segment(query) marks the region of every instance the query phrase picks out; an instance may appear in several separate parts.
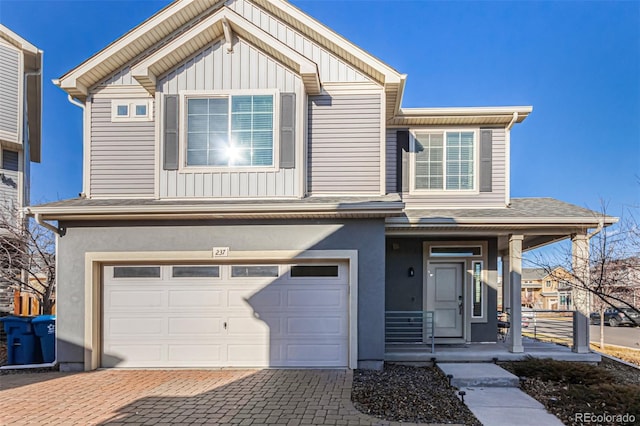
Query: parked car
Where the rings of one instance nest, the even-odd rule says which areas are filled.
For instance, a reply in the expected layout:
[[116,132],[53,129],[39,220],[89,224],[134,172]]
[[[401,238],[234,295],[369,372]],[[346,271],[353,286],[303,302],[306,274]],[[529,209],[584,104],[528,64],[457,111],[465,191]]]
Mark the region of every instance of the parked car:
[[[640,315],[637,310],[627,307],[623,307],[619,308],[607,308],[604,313],[604,320],[605,324],[614,327],[622,325],[636,326],[640,325]],[[594,325],[599,325],[601,319],[600,312],[595,312],[590,314],[590,323]]]

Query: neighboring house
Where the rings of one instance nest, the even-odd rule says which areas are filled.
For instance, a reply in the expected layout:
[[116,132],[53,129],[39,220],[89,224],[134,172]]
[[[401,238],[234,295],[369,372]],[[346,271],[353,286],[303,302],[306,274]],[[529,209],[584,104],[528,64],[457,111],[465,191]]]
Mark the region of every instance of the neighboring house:
[[[575,251],[588,248],[587,231],[600,223],[595,212],[549,198],[510,199],[510,134],[512,127],[526,119],[532,107],[427,108],[409,109],[400,107],[406,77],[283,0],[179,0],[160,11],[55,81],[84,111],[84,174],[83,197],[32,207],[30,213],[42,221],[58,221],[58,360],[63,370],[121,366],[142,367],[292,366],[297,367],[380,367],[385,359],[385,311],[434,311],[436,343],[496,342],[497,258],[503,257],[505,286],[514,318],[519,317],[521,252],[565,238],[573,238]],[[519,322],[514,320],[509,347],[512,352],[523,352]],[[577,351],[589,350],[583,332],[579,332]]]
[[[0,234],[6,232],[7,226],[14,226],[20,220],[23,208],[29,204],[30,184],[30,162],[40,162],[41,152],[42,64],[42,51],[37,48],[4,26],[0,24]],[[0,315],[13,312],[14,289],[9,287],[7,283],[0,281]]]
[[[523,268],[522,275],[522,306],[542,310],[572,310],[570,276],[563,268],[559,267],[550,272],[543,268]],[[567,277],[566,281],[558,279],[563,275]]]

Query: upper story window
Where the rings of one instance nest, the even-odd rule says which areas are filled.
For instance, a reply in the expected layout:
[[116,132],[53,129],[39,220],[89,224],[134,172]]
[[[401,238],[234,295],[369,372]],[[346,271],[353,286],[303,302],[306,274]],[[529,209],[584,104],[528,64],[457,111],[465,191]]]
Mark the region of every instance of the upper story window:
[[476,131],[430,131],[428,132],[416,132],[413,142],[414,161],[413,168],[413,189],[420,191],[470,191],[476,189]]
[[2,149],[2,169],[12,171],[19,171],[19,156],[18,152],[14,151],[6,150]]
[[121,99],[119,100],[112,100],[112,122],[125,121],[148,121],[152,120],[151,109],[152,105],[149,99]]
[[229,95],[210,97],[191,96],[186,99],[186,166],[231,167],[274,167],[274,94],[262,95]]

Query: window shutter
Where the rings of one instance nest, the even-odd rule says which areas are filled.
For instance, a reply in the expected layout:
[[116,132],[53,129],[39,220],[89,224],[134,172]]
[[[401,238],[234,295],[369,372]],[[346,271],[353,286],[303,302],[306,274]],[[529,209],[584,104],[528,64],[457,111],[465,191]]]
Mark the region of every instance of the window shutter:
[[18,152],[14,151],[6,150],[2,150],[2,169],[13,171],[19,171],[19,157]]
[[409,153],[409,131],[405,130],[397,131],[396,140],[397,147],[396,148],[396,188],[398,192],[409,192],[409,178],[408,174],[409,168],[408,169]]
[[295,168],[295,93],[282,93],[280,99],[280,168],[286,169]]
[[178,95],[165,95],[164,116],[164,155],[163,170],[177,170],[178,168],[179,157],[178,134],[178,115],[179,107],[178,102],[179,98]]
[[480,188],[480,192],[492,192],[492,129],[481,129],[480,134],[480,168],[479,172]]

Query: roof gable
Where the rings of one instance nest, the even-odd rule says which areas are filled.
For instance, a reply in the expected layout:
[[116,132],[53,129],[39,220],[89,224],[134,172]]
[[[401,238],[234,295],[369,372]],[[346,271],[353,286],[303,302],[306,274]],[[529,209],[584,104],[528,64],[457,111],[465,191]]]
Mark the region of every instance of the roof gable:
[[225,37],[228,50],[233,50],[231,37],[234,33],[261,49],[300,75],[308,94],[319,94],[321,89],[317,66],[315,63],[279,41],[224,6],[223,8],[184,33],[136,65],[132,70],[132,76],[151,94],[155,93],[157,78],[186,59],[191,55],[211,42],[221,37]]
[[[193,52],[198,49],[185,46],[187,32],[193,37],[189,41],[201,44],[196,33],[210,32],[221,36],[222,19],[210,19],[224,8],[223,17],[230,22],[231,27],[239,34],[301,74],[307,88],[314,87],[316,78],[309,69],[312,61],[274,38],[225,6],[230,1],[198,0],[178,0],[166,7],[54,82],[69,94],[80,99],[86,98],[91,87],[127,65],[136,70],[135,76],[148,90],[152,83],[151,75],[157,75],[157,70],[167,65],[161,65],[160,50],[165,56],[169,54],[166,48],[170,45]],[[255,5],[318,42],[321,46],[372,78],[386,89],[392,95],[386,102],[392,101],[393,112],[398,110],[401,89],[404,81],[404,76],[284,1],[265,1],[251,0]]]

